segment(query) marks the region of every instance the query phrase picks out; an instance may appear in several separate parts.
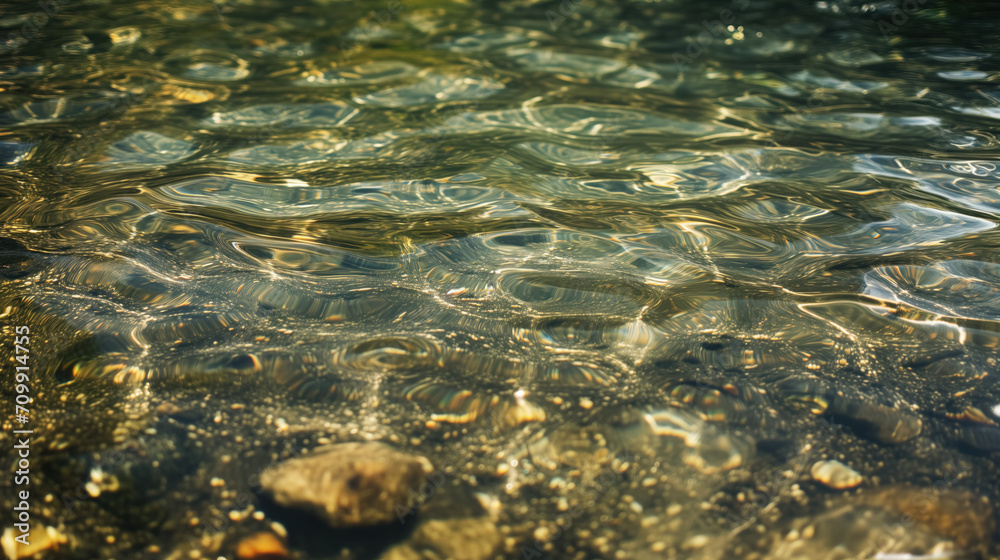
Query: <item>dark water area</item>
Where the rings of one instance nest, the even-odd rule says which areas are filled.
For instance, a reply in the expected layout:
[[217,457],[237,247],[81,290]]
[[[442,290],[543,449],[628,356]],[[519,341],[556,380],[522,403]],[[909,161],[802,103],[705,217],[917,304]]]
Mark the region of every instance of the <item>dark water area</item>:
[[9,557],[55,559],[606,559],[911,560],[1000,558],[1000,362],[1000,4],[981,2],[714,1],[256,0],[122,1],[44,0],[40,3],[0,2],[0,316],[3,377],[3,549]]

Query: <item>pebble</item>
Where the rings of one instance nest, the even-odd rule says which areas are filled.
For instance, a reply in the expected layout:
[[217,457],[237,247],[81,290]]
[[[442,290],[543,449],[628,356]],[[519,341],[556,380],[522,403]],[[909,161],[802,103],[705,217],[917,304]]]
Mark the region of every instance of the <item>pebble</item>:
[[240,560],[277,560],[289,558],[288,550],[284,545],[274,534],[267,532],[259,532],[242,539],[238,544],[236,554]]
[[548,528],[544,526],[540,526],[535,529],[533,533],[533,537],[536,541],[543,542],[543,543],[549,541],[551,534]]
[[67,538],[53,527],[46,527],[30,531],[29,545],[26,546],[15,541],[15,529],[7,527],[0,538],[0,544],[8,558],[15,560],[37,556],[41,553],[50,549],[58,549],[59,545],[67,543]]
[[396,508],[416,507],[421,504],[410,504],[410,495],[421,495],[423,485],[431,484],[426,477],[433,472],[433,467],[427,459],[421,456],[400,451],[379,442],[333,444],[317,454],[292,459],[266,471],[260,476],[263,489],[270,494],[279,505],[316,514],[334,528],[345,528],[377,525],[397,521]]
[[863,478],[861,474],[840,462],[835,460],[830,460],[826,461],[819,461],[812,466],[810,473],[813,479],[831,488],[838,489],[848,489],[857,487],[863,482]]
[[704,548],[709,542],[709,537],[705,535],[695,535],[683,541],[681,548],[684,550],[690,550]]

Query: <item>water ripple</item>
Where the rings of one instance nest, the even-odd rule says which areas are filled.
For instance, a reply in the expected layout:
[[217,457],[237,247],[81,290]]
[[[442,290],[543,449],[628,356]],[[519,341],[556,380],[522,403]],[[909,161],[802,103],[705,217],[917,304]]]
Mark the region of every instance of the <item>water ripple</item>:
[[[284,558],[494,557],[730,559],[995,557],[999,538],[991,512],[1000,501],[1000,310],[997,15],[986,3],[870,2],[467,1],[123,1],[0,9],[0,318],[30,328],[32,419],[46,491],[68,507],[41,507],[56,554],[82,558],[243,558],[250,535],[286,531]],[[426,456],[438,469],[426,507],[403,527],[337,532],[334,543],[240,486],[273,461],[346,441],[378,441]],[[127,440],[139,451],[110,460]]]

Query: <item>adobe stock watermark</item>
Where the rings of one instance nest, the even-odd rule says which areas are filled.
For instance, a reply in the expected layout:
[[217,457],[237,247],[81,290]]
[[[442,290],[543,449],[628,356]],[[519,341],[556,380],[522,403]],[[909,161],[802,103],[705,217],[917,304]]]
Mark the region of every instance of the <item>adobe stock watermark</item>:
[[339,45],[340,50],[341,62],[349,62],[352,56],[369,46],[373,37],[379,33],[392,22],[393,17],[398,15],[404,8],[400,0],[390,0],[385,8],[375,12],[374,10],[369,12],[370,19],[375,21],[369,21],[365,23],[360,23],[345,34],[345,38]]
[[[580,517],[585,511],[584,507],[594,507],[596,501],[601,495],[612,487],[620,483],[623,477],[628,476],[614,469],[609,465],[601,470],[592,480],[588,480],[583,487],[584,495],[580,502],[570,506],[567,510],[556,515],[551,524],[555,531],[540,534],[536,533],[534,542],[523,544],[520,550],[522,558],[526,560],[548,557],[551,553],[549,545],[563,536],[573,526],[573,521]],[[637,457],[627,450],[617,454],[617,459],[623,463],[635,463]]]
[[479,109],[482,99],[491,95],[503,87],[488,85],[478,90],[471,98],[463,101],[471,101],[471,105],[467,104],[462,104],[451,107],[441,112],[441,120],[445,125],[434,131],[432,135],[422,139],[421,145],[417,148],[408,152],[396,165],[396,172],[398,180],[406,181],[419,179],[417,172],[419,167],[433,160],[439,144],[445,141],[453,131],[446,126],[449,120],[464,114],[474,112]]
[[262,144],[266,144],[272,141],[278,133],[294,126],[296,122],[292,117],[286,116],[262,126],[256,128],[255,133],[242,137],[238,143],[230,151],[232,152],[247,149]]
[[223,8],[233,9],[238,4],[238,0],[213,0],[214,9],[215,9],[217,16],[222,24],[226,24],[227,23],[224,15]]
[[599,160],[613,153],[616,148],[622,147],[622,140],[625,133],[629,130],[628,124],[624,118],[620,116],[616,116],[613,120],[606,125],[602,125],[595,135],[586,145],[584,151],[590,155],[594,160]]
[[556,31],[561,24],[569,17],[573,15],[582,3],[582,0],[563,0],[559,6],[558,13],[552,10],[547,10],[545,14],[549,24],[550,30]]
[[66,510],[71,514],[76,512],[77,508],[83,501],[100,497],[103,482],[111,480],[119,472],[124,472],[127,462],[127,453],[136,458],[143,447],[141,441],[133,439],[122,444],[118,447],[102,455],[100,460],[91,467],[87,478],[80,480],[72,493],[67,491],[62,493],[61,500]]
[[[70,166],[87,158],[105,141],[105,137],[114,132],[118,125],[116,120],[109,118],[102,121],[102,123],[81,133],[79,138],[69,141],[65,151],[69,156],[69,160],[62,163],[54,163],[49,167],[57,180],[63,180]],[[112,112],[119,111],[126,112],[136,105],[142,102],[149,95],[161,86],[158,76],[149,69],[144,79],[139,93],[130,92],[114,101],[114,105],[111,109]]]
[[[930,517],[941,500],[944,493],[950,491],[960,479],[960,472],[954,463],[948,462],[943,477],[934,482],[932,486],[915,489],[912,495],[902,499],[900,503],[904,506],[899,520],[894,523],[887,521],[873,534],[869,538],[861,551],[867,555],[875,551],[874,558],[886,558],[894,556],[886,552],[893,549],[898,545],[907,543],[910,530],[918,526],[921,520]],[[952,556],[965,558],[966,554],[963,551],[959,551]]]
[[[815,90],[806,101],[805,106],[798,106],[791,112],[789,116],[794,117],[800,117],[810,111],[826,107],[826,100],[822,99]],[[781,147],[797,135],[797,127],[788,127],[783,130],[781,135],[777,135],[777,128],[774,135],[764,143],[769,147]]]
[[[726,32],[728,27],[736,21],[736,14],[730,8],[724,8],[718,13],[718,18],[712,21],[703,20],[702,24],[706,29],[693,38],[687,37],[686,55],[675,51],[673,58],[678,72],[682,72],[687,64],[692,62],[703,54],[705,48]],[[732,0],[732,4],[741,12],[746,10],[750,5],[750,0]]]
[[256,502],[257,496],[265,491],[260,477],[267,470],[287,461],[300,457],[305,454],[305,449],[297,447],[286,441],[283,447],[283,453],[280,457],[253,471],[246,479],[246,488],[240,488],[226,505],[218,503],[211,509],[212,515],[205,518],[198,517],[193,534],[188,537],[187,542],[188,546],[195,550],[201,547],[209,546],[213,536],[223,533],[228,530],[233,521],[229,512],[246,510]]
[[442,468],[435,468],[433,472],[424,475],[425,479],[421,484],[419,489],[408,488],[408,496],[406,505],[398,502],[394,504],[393,510],[400,524],[405,524],[407,518],[415,513],[441,489],[453,473],[457,472],[452,463],[448,463]]
[[[738,511],[728,513],[726,518],[730,526],[730,539],[755,524],[761,515],[778,506],[782,500],[787,500],[791,488],[799,483],[799,477],[810,470],[818,449],[811,446],[787,452],[783,458],[783,465],[793,465],[793,469],[777,469],[770,480],[756,482],[757,490],[750,499],[744,501]],[[839,433],[847,432],[845,426],[836,422],[833,418],[821,417],[817,421],[828,430]],[[786,470],[791,470],[791,476],[787,476]]]
[[25,46],[28,42],[38,36],[43,28],[57,15],[62,7],[68,4],[70,0],[39,0],[38,5],[42,10],[23,17],[25,18],[19,30],[10,31],[7,36],[7,44],[10,45],[8,53],[15,53]]
[[892,12],[888,21],[880,18],[877,22],[878,27],[882,35],[884,40],[888,42],[893,34],[902,26],[908,23],[911,16],[921,9],[928,0],[905,0],[901,5]]

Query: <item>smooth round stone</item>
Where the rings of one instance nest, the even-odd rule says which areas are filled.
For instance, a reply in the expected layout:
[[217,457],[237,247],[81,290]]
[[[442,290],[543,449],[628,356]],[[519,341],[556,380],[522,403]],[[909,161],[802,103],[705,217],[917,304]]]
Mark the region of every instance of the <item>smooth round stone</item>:
[[429,483],[425,477],[433,472],[433,466],[425,457],[399,451],[380,442],[334,444],[313,455],[289,460],[265,471],[261,476],[262,486],[279,505],[315,514],[334,528],[344,528],[378,525],[397,521],[396,509],[409,508],[410,493],[420,493],[422,486]]
[[831,488],[838,489],[847,489],[859,486],[862,482],[863,478],[861,474],[840,462],[835,460],[815,462],[810,471],[813,479]]
[[276,560],[287,559],[289,555],[288,551],[284,544],[273,533],[267,532],[259,532],[241,539],[237,547],[237,558],[240,560]]

